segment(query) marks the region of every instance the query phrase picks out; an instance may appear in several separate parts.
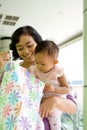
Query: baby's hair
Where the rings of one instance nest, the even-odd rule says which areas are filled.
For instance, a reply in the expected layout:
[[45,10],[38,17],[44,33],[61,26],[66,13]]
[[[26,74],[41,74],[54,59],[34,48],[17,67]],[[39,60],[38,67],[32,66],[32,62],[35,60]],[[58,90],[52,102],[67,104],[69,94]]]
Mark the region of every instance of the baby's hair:
[[41,43],[37,45],[35,49],[35,54],[39,53],[40,52],[47,52],[47,54],[51,56],[55,56],[57,58],[58,57],[59,49],[58,45],[53,41],[48,40],[44,40],[40,42]]

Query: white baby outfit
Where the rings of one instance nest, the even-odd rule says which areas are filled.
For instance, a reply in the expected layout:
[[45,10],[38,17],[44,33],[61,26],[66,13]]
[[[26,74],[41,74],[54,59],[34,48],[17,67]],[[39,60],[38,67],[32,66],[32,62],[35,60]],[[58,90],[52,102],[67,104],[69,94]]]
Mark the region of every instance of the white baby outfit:
[[[37,67],[33,66],[30,68],[32,74],[34,75],[46,84],[50,84],[54,86],[55,87],[60,87],[60,83],[58,81],[58,77],[62,76],[64,73],[63,69],[59,67],[56,65],[52,70],[46,73],[41,73],[43,72],[39,71]],[[60,109],[56,108],[48,118],[50,124],[51,130],[61,130],[60,115],[61,117],[62,111]],[[62,96],[62,97],[66,97],[66,94],[57,94],[49,92],[45,92],[43,96],[45,98],[49,97],[53,95]]]

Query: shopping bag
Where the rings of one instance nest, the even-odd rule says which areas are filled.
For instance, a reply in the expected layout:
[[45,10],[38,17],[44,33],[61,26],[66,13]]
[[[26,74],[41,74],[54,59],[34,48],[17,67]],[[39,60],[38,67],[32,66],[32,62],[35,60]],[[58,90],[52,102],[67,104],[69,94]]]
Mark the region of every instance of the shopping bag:
[[43,94],[44,83],[40,81],[40,80],[36,78],[32,75],[30,74],[28,70],[20,66],[19,65],[18,63],[14,62],[10,63],[8,63],[6,64],[3,77],[0,89],[0,130],[44,130],[44,126],[41,118],[39,112],[40,103],[42,98]]

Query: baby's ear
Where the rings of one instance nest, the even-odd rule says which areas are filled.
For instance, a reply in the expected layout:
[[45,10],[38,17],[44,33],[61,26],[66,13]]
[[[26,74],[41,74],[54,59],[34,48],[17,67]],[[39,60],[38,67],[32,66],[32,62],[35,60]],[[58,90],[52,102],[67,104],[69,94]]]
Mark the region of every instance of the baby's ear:
[[58,59],[54,59],[54,64],[57,64],[58,63]]

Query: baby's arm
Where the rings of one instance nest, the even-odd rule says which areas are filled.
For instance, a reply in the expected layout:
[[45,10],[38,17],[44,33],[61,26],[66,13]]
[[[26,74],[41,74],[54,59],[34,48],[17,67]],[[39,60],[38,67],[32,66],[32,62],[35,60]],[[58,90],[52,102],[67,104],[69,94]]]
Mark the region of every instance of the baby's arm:
[[58,77],[58,80],[60,84],[60,87],[56,87],[55,90],[56,93],[61,94],[67,94],[69,91],[69,85],[67,80],[64,74],[62,76]]
[[44,92],[52,92],[58,94],[67,94],[69,92],[69,88],[68,81],[67,82],[66,78],[64,74],[62,76],[58,77],[58,82],[60,83],[60,87],[54,87],[54,86],[50,84],[46,84],[44,90]]

